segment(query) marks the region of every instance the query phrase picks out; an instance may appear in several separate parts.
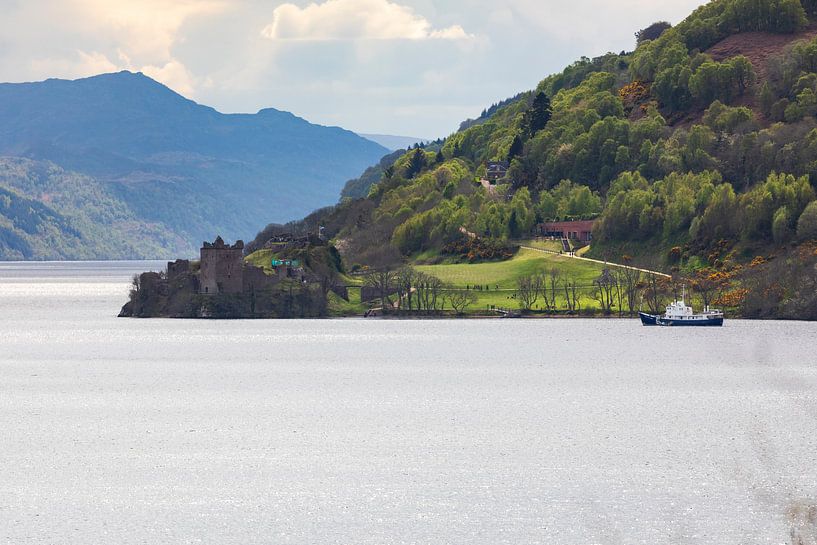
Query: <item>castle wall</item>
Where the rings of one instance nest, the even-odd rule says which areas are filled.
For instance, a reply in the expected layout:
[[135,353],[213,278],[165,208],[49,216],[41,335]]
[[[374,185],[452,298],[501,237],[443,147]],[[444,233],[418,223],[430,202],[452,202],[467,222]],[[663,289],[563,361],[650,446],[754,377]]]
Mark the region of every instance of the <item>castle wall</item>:
[[243,286],[243,245],[241,241],[232,246],[227,246],[219,236],[213,244],[205,243],[200,251],[201,266],[200,271],[200,293],[209,295],[222,294],[237,294],[242,292]]
[[274,286],[280,282],[282,278],[281,275],[267,275],[262,268],[256,267],[252,265],[245,265],[243,272],[243,293],[259,293],[266,289]]
[[168,281],[171,281],[180,276],[186,274],[190,272],[190,261],[188,260],[179,259],[173,262],[168,262],[167,269],[167,273]]

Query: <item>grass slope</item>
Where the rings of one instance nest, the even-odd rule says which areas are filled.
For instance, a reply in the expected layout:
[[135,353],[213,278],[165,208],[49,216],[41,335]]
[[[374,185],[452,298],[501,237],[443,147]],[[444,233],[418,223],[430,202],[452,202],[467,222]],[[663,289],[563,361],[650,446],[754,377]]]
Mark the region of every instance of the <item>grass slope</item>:
[[603,268],[600,264],[577,260],[562,256],[547,254],[521,248],[512,259],[507,261],[471,264],[429,265],[416,266],[419,271],[432,275],[457,288],[478,285],[487,285],[492,289],[516,289],[518,280],[523,277],[548,272],[556,268],[563,277],[574,278],[582,285],[590,285],[594,279],[598,277]]
[[[557,269],[562,279],[568,279],[575,282],[582,287],[580,306],[586,309],[597,308],[598,304],[592,297],[592,283],[602,273],[603,265],[524,249],[520,249],[510,261],[470,264],[420,265],[415,268],[427,274],[437,277],[455,289],[463,289],[479,285],[488,290],[476,292],[477,302],[468,309],[469,312],[484,311],[491,306],[503,308],[518,308],[519,304],[514,295],[519,279],[531,275],[548,273]],[[564,305],[564,296],[561,292],[557,298],[557,304]],[[541,304],[536,303],[533,310],[541,309]]]

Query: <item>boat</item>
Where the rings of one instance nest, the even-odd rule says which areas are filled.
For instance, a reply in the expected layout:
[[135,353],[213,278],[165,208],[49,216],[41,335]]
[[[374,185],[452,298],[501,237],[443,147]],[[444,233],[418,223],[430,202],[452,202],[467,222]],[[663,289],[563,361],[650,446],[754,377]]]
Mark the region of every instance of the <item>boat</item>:
[[685,291],[681,299],[674,302],[666,307],[666,312],[662,315],[655,315],[639,312],[639,316],[644,326],[722,326],[724,322],[724,315],[722,311],[706,307],[702,313],[698,314],[694,313],[693,308],[685,304]]

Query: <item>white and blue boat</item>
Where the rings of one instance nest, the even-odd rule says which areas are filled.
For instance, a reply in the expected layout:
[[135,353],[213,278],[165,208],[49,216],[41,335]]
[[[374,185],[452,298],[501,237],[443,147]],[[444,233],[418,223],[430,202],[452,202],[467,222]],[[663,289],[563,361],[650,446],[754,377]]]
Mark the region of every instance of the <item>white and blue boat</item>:
[[724,315],[722,311],[715,309],[705,308],[703,313],[696,314],[691,307],[685,304],[685,292],[680,299],[667,306],[665,314],[661,315],[655,315],[639,312],[642,324],[646,326],[722,326],[724,322]]

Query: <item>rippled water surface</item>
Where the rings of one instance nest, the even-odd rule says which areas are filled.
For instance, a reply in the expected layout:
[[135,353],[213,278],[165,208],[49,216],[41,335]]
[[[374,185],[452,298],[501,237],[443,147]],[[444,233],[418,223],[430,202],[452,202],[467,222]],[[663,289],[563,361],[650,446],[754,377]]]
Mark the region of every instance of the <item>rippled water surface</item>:
[[729,321],[723,329],[644,328],[627,320],[363,321],[185,321],[116,319],[133,272],[161,266],[155,263],[109,263],[101,264],[0,264],[0,543],[68,544],[195,543],[230,544],[588,544],[593,543],[694,544],[817,543],[817,324]]

